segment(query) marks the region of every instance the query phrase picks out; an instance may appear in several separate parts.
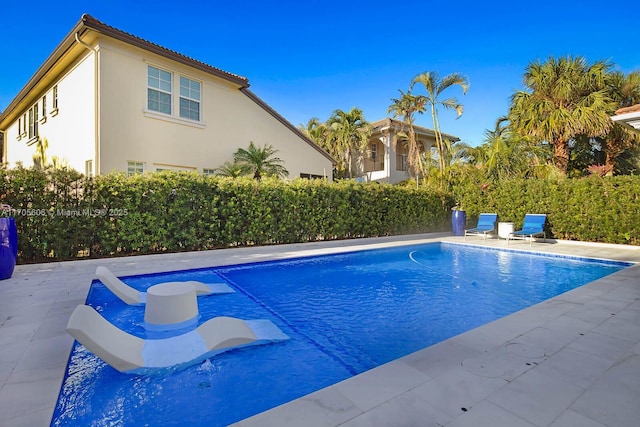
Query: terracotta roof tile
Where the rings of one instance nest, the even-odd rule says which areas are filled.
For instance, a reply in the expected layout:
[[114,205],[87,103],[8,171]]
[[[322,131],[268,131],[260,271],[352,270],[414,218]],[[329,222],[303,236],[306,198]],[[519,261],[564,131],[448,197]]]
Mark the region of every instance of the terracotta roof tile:
[[616,110],[615,114],[618,115],[634,112],[640,112],[640,104],[636,104],[628,107],[621,108],[617,110]]
[[225,71],[180,53],[121,30],[106,24],[100,21],[88,14],[83,14],[81,18],[82,23],[88,28],[109,36],[169,58],[186,64],[234,82],[244,87],[249,87],[247,78]]

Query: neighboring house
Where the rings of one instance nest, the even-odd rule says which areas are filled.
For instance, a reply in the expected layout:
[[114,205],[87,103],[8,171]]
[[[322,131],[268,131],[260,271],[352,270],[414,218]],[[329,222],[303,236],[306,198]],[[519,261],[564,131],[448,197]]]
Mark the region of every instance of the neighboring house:
[[615,121],[632,128],[640,131],[640,103],[635,105],[618,109],[615,113],[616,115],[610,118]]
[[[367,152],[363,157],[362,172],[368,181],[392,183],[397,183],[410,178],[408,167],[408,157],[407,137],[402,135],[408,134],[408,125],[401,121],[388,118],[372,122],[373,132],[369,140]],[[435,144],[435,134],[433,130],[414,125],[417,141],[422,145],[422,149],[427,153]],[[442,137],[453,142],[460,141],[458,137],[443,133]]]
[[224,71],[109,26],[85,14],[33,76],[0,116],[0,139],[3,143],[3,161],[13,167],[18,161],[30,167],[37,148],[42,151],[44,141],[48,144],[45,155],[50,159],[54,156],[71,167],[88,175],[106,174],[112,171],[135,173],[168,169],[210,173],[226,161],[231,161],[237,148],[247,148],[251,140],[259,147],[269,144],[275,148],[290,173],[289,177],[326,177],[330,179],[335,160],[248,89],[249,84],[246,78]]

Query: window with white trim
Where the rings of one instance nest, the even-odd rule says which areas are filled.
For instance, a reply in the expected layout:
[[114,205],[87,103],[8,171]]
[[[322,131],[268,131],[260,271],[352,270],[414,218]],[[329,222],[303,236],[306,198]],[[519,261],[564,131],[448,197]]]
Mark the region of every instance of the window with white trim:
[[93,177],[94,175],[93,164],[93,160],[86,160],[85,163],[85,176],[89,177]]
[[127,161],[127,174],[129,175],[142,174],[144,171],[144,162]]
[[29,121],[28,138],[31,139],[38,137],[38,122],[39,118],[38,109],[38,104],[36,104],[29,109],[28,113],[29,117]]
[[171,115],[172,110],[171,106],[172,102],[172,73],[150,65],[148,65],[148,110]]
[[181,118],[197,121],[200,121],[200,103],[201,83],[180,75],[180,89],[179,110],[179,114]]
[[47,98],[45,93],[42,98],[42,117],[43,119],[46,118],[46,104]]
[[52,108],[51,115],[54,116],[58,113],[58,87],[59,86],[55,85],[52,90]]
[[207,176],[216,174],[215,173],[215,169],[207,168],[203,168],[203,175]]

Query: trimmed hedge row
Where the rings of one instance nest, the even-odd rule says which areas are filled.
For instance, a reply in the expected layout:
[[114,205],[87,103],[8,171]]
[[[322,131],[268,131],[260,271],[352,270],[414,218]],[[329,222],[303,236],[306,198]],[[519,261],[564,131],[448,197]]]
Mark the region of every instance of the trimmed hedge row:
[[520,227],[526,213],[546,213],[548,217],[548,235],[561,239],[624,244],[640,245],[640,177],[630,176],[603,177],[594,177],[554,181],[534,180],[513,180],[494,183],[484,187],[469,184],[455,189],[456,197],[461,208],[466,210],[469,224],[473,223],[480,212],[497,212],[500,221],[511,221]]
[[19,261],[24,263],[77,258],[81,256],[102,257],[107,256],[209,249],[233,246],[275,244],[438,231],[450,229],[450,207],[454,205],[452,196],[427,190],[387,185],[370,185],[352,182],[327,183],[321,180],[297,180],[293,181],[237,179],[171,172],[130,176],[115,174],[88,179],[72,171],[18,169],[0,170],[1,202],[11,205],[19,233]]

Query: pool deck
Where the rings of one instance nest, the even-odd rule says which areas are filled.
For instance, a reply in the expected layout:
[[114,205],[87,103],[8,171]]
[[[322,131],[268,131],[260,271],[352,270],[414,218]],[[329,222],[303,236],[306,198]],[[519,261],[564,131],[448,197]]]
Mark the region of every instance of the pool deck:
[[[353,427],[360,426],[470,426],[637,427],[640,419],[640,265],[637,265],[371,370],[362,374],[234,424],[238,427],[333,426]],[[508,247],[504,240],[457,237],[431,234],[181,253],[17,266],[12,278],[0,282],[0,426],[49,426],[73,340],[64,330],[72,309],[84,302],[97,265],[104,265],[119,276],[251,262],[404,244],[443,241],[640,263],[640,247],[550,241],[532,243],[512,240]]]

